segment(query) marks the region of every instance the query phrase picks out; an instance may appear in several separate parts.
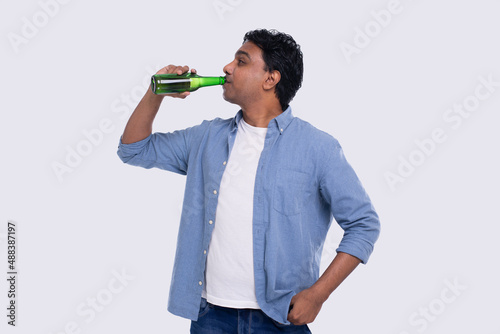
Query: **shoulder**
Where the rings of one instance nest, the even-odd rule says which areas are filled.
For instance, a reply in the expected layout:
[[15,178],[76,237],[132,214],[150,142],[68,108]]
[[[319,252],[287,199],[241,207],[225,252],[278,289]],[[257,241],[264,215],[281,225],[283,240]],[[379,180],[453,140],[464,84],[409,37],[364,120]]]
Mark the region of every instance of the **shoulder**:
[[226,119],[218,117],[211,120],[204,120],[200,125],[202,131],[208,135],[219,135],[222,133],[228,132],[232,128],[232,124],[235,122],[235,118],[228,118]]
[[340,145],[337,139],[331,134],[319,129],[310,123],[298,117],[294,117],[292,122],[293,130],[298,131],[301,137],[305,140],[307,140],[314,144],[314,147],[318,147],[322,149],[339,149]]
[[216,117],[216,118],[209,120],[203,120],[203,121],[200,125],[210,128],[211,127],[226,127],[230,125],[235,121],[235,117],[227,118]]
[[210,120],[204,120],[200,123],[198,124],[185,129],[186,130],[192,133],[196,133],[200,134],[212,131],[219,129],[228,127],[234,119],[234,118],[223,119],[218,117]]

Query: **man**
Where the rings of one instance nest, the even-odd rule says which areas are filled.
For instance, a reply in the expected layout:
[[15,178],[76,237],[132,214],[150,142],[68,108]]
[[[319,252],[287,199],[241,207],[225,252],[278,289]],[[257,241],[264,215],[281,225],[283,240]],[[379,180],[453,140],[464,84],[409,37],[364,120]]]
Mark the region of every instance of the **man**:
[[[360,262],[367,262],[379,233],[379,220],[370,200],[352,169],[345,159],[339,144],[334,138],[293,115],[289,103],[301,85],[303,73],[302,51],[291,36],[276,31],[256,30],[247,33],[232,62],[225,66],[226,82],[223,87],[223,98],[241,108],[234,118],[224,120],[218,118],[181,131],[151,134],[153,121],[164,97],[148,91],[131,116],[121,139],[118,153],[123,162],[147,168],[155,167],[186,175],[186,187],[169,299],[168,310],[174,314],[191,319],[191,333],[311,333],[306,324],[312,322],[329,296]],[[333,216],[345,232],[335,258],[319,278],[320,257]],[[188,67],[170,65],[157,72],[181,74],[188,71]],[[178,98],[186,98],[189,92],[169,94]]]

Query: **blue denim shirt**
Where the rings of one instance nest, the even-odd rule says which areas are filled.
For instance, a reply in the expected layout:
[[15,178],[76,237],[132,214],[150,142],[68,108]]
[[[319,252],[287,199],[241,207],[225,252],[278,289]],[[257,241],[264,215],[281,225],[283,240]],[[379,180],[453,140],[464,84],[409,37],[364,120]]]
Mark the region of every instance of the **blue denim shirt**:
[[[269,123],[264,146],[257,168],[254,192],[253,239],[254,275],[257,301],[263,312],[280,323],[289,324],[287,317],[291,297],[314,284],[319,277],[321,255],[325,239],[333,217],[343,230],[344,234],[337,251],[351,254],[366,264],[379,234],[379,220],[368,196],[352,168],[346,160],[338,141],[328,134],[293,116],[290,106]],[[193,320],[197,320],[205,276],[205,267],[212,232],[217,221],[215,216],[221,179],[236,136],[238,123],[242,116],[241,109],[234,118],[204,121],[199,125],[169,133],[155,133],[136,143],[119,145],[118,154],[124,163],[149,168],[155,167],[187,176],[185,191],[169,297],[168,310],[173,314]]]

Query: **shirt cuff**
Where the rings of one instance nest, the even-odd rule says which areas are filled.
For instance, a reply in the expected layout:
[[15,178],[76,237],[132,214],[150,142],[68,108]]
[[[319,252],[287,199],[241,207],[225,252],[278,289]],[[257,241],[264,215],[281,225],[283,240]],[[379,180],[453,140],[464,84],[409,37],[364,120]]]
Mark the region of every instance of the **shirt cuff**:
[[336,252],[341,252],[346,253],[355,257],[359,259],[364,264],[366,264],[373,250],[373,245],[372,243],[362,239],[357,239],[355,240],[342,240],[339,246],[336,250]]
[[151,133],[150,135],[142,140],[132,143],[128,144],[124,144],[122,141],[122,135],[120,138],[119,143],[117,155],[122,159],[121,160],[125,162],[128,158],[133,156],[142,150],[148,143],[151,139],[152,135]]

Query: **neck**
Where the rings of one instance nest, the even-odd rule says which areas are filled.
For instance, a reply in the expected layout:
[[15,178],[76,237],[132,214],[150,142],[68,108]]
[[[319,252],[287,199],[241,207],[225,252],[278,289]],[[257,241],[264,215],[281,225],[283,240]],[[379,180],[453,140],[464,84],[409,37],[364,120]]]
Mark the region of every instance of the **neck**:
[[250,107],[242,107],[243,118],[246,123],[252,126],[256,127],[260,127],[267,128],[270,121],[274,118],[280,115],[283,111],[279,102],[271,105],[261,105],[255,104]]

